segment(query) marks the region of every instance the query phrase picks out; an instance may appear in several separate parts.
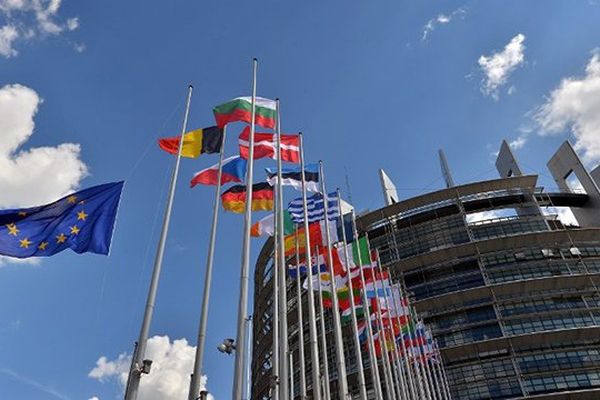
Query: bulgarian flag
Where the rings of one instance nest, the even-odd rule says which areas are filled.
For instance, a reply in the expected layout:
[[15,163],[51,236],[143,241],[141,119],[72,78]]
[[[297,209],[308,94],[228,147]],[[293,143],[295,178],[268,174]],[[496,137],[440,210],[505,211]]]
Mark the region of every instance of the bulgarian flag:
[[[242,121],[251,124],[252,98],[248,96],[246,97],[238,97],[226,103],[214,107],[213,111],[217,125],[220,129],[231,122]],[[259,97],[255,97],[255,124],[265,128],[274,129],[276,116],[276,102],[272,100]]]

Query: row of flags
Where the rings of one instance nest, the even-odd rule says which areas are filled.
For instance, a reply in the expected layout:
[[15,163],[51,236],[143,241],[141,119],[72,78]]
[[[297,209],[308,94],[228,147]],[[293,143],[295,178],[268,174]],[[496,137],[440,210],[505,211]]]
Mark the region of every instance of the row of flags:
[[[362,342],[367,344],[368,335],[379,359],[393,348],[402,348],[400,355],[425,363],[439,358],[439,352],[429,330],[423,324],[408,301],[377,262],[376,254],[371,251],[367,237],[357,237],[352,207],[340,199],[338,193],[328,193],[320,190],[320,164],[306,164],[303,169],[297,164],[281,168],[281,182],[278,182],[278,169],[266,168],[266,181],[252,184],[251,198],[247,199],[248,185],[232,185],[217,197],[226,211],[243,214],[248,200],[252,211],[272,211],[275,207],[274,187],[278,184],[314,193],[290,201],[286,209],[281,209],[284,254],[288,265],[286,270],[292,280],[305,276],[304,290],[320,291],[325,307],[340,315],[342,321],[349,322],[354,314],[360,317],[356,330]],[[15,257],[50,256],[68,248],[78,253],[89,252],[108,254],[124,181],[90,187],[43,206],[0,211],[0,254]],[[190,181],[190,186],[243,183],[246,177],[250,152],[250,127],[246,126],[238,137],[239,154],[223,159],[225,126],[232,122],[252,123],[252,97],[239,97],[214,108],[215,126],[185,132],[179,137],[160,138],[158,142],[160,149],[179,157],[196,158],[203,154],[221,153],[222,162],[197,172]],[[254,132],[253,159],[269,158],[296,164],[302,159],[300,134],[280,135]],[[135,399],[141,371],[137,369],[143,359],[148,332],[144,324],[149,323],[153,306],[147,308],[127,386],[126,399]],[[278,118],[275,101],[255,97],[255,125],[274,130]],[[249,229],[252,236],[275,236],[276,214],[268,214]],[[168,223],[166,217],[157,258],[160,267]],[[176,178],[174,174],[166,213],[170,213]],[[192,377],[190,392],[196,391],[197,384]],[[333,309],[333,296],[337,297],[338,310]],[[200,371],[195,370],[193,376],[201,377]],[[198,343],[197,351],[203,348],[204,343]],[[280,145],[279,158],[276,138]],[[157,293],[151,286],[150,293]],[[155,300],[149,296],[149,304]],[[239,374],[236,365],[236,379]]]

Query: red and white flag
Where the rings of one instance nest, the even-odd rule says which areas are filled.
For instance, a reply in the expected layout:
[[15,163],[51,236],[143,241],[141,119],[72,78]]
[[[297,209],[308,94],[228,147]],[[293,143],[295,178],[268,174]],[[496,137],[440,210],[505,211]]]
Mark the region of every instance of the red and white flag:
[[[275,135],[270,133],[255,133],[254,138],[254,159],[267,158],[276,159],[276,142]],[[300,163],[299,148],[299,135],[285,135],[281,134],[281,155],[282,161],[293,163]],[[244,159],[248,159],[249,151],[249,142],[250,128],[246,127],[239,136],[239,150],[240,156]]]

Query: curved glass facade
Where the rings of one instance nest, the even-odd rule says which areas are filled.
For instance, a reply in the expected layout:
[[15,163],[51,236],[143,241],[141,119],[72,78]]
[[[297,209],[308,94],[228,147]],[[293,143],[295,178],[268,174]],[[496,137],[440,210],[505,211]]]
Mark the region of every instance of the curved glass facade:
[[[358,220],[359,230],[368,233],[371,246],[379,251],[382,264],[390,269],[392,279],[401,284],[439,344],[453,398],[470,400],[527,398],[534,395],[541,399],[563,393],[570,399],[600,398],[600,230],[600,226],[586,224],[585,228],[567,227],[543,208],[553,206],[552,199],[559,199],[561,205],[587,209],[595,207],[586,196],[561,193],[546,194],[536,187],[537,176],[520,176],[457,186],[399,202],[361,216]],[[268,398],[263,371],[270,366],[260,363],[270,351],[268,333],[255,326],[253,385],[256,399]],[[271,263],[266,244],[256,269],[255,312],[258,318],[269,310]],[[290,330],[290,348],[297,350],[296,292],[293,285],[288,290]],[[345,355],[349,369],[355,368],[351,340],[346,340]],[[336,381],[334,346],[328,355],[331,381]],[[350,373],[350,388],[357,392],[355,377]],[[297,364],[293,369],[296,383],[298,378]],[[332,322],[326,318],[328,331]],[[304,326],[306,341],[309,330]],[[368,367],[367,355],[362,361]]]

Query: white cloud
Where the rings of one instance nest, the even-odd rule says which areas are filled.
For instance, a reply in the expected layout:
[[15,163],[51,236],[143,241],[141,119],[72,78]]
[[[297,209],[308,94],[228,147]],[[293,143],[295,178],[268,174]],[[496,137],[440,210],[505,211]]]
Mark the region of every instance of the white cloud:
[[19,53],[15,50],[13,46],[14,42],[19,38],[19,34],[16,28],[12,25],[4,25],[0,30],[0,55],[1,55],[7,58],[14,57]]
[[534,119],[540,127],[540,135],[560,134],[568,130],[574,135],[575,139],[574,147],[582,156],[586,163],[596,162],[600,160],[600,50],[595,50],[585,69],[585,75],[580,77],[567,77],[551,92],[545,104],[540,107],[534,115]]
[[[189,345],[185,339],[175,340],[171,342],[168,336],[154,336],[147,341],[146,358],[153,360],[150,374],[142,376],[140,386],[139,397],[148,400],[179,400],[187,397],[189,389],[190,374],[193,369],[195,347]],[[89,372],[88,376],[101,382],[116,380],[123,390],[127,382],[128,373],[131,361],[131,355],[123,353],[115,360],[109,361],[104,355],[96,361],[96,367]],[[206,388],[206,376],[203,376],[202,387]],[[210,394],[209,399],[214,399]]]
[[[506,83],[511,73],[519,66],[525,62],[524,52],[525,48],[524,43],[526,37],[522,34],[518,34],[505,46],[503,50],[492,54],[488,56],[480,56],[478,63],[484,75],[481,90],[485,95],[489,95],[496,99],[498,98],[498,89]],[[514,92],[514,88],[509,91]]]
[[461,7],[447,15],[443,14],[440,14],[434,18],[430,19],[427,23],[423,28],[422,41],[426,40],[436,28],[436,27],[440,25],[444,25],[450,23],[454,18],[459,16],[463,18],[466,13],[466,8]]
[[0,207],[4,208],[13,207],[24,207],[42,204],[52,201],[76,189],[87,174],[87,167],[80,158],[80,144],[64,143],[54,147],[44,147],[30,148],[26,150],[20,149],[34,132],[34,117],[42,100],[33,89],[17,84],[0,87],[0,188]]
[[0,0],[0,16],[3,16],[9,23],[0,30],[0,55],[7,58],[16,56],[18,52],[13,46],[16,41],[21,38],[28,40],[38,37],[44,37],[50,35],[58,35],[65,31],[75,31],[79,26],[79,21],[78,17],[73,17],[68,19],[64,22],[60,21],[58,14],[63,0]]
[[89,400],[98,400],[100,399],[96,396],[94,396],[88,399]]
[[29,258],[22,259],[5,256],[0,256],[0,267],[4,266],[8,264],[30,265],[39,265],[40,263],[40,258],[33,257]]
[[515,139],[509,142],[509,145],[511,149],[516,150],[523,148],[527,141],[527,136],[523,134],[519,136]]

